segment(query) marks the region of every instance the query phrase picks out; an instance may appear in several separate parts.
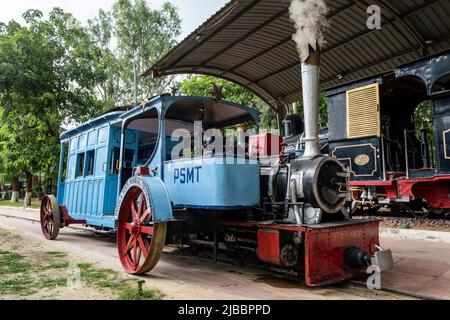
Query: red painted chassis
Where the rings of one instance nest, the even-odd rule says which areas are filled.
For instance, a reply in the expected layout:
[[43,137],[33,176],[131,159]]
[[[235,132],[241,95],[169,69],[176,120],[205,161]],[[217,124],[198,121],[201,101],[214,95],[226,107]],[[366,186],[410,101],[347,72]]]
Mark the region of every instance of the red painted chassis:
[[320,286],[338,282],[352,278],[356,275],[366,273],[366,270],[351,270],[346,268],[344,260],[344,251],[346,248],[355,247],[372,255],[379,250],[375,247],[379,245],[379,221],[351,221],[343,223],[333,223],[314,226],[305,226],[269,224],[254,222],[243,222],[227,221],[222,223],[223,226],[236,228],[257,228],[257,235],[258,255],[259,259],[270,264],[280,266],[282,265],[280,254],[281,248],[281,233],[286,232],[300,232],[303,236],[304,241],[305,281],[308,286]]
[[387,181],[352,181],[350,186],[354,189],[353,194],[353,199],[358,200],[358,191],[354,190],[358,188],[371,187],[376,188],[376,193],[384,197],[391,202],[401,202],[403,203],[415,200],[422,200],[432,209],[450,209],[450,176],[437,176],[439,177],[410,179],[402,178],[397,178]]

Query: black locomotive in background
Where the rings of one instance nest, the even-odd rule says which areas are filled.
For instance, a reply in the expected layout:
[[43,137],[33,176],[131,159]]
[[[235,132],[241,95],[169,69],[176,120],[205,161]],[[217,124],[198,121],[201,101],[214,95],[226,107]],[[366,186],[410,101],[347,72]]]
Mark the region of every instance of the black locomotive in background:
[[[354,210],[363,208],[375,211],[384,206],[388,206],[395,210],[407,211],[417,217],[425,217],[432,211],[440,213],[450,211],[450,50],[397,68],[390,72],[336,87],[326,91],[329,115],[328,128],[321,132],[321,151],[337,158],[348,168],[351,174],[351,182],[352,206]],[[301,152],[303,123],[299,116],[292,115],[285,120],[284,133],[287,152]],[[422,112],[422,117],[429,117],[429,122],[418,121],[417,112]]]

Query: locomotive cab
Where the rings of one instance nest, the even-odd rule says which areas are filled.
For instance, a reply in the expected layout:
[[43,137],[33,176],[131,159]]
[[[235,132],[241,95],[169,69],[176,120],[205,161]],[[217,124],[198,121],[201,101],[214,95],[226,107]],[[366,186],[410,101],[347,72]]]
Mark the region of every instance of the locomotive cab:
[[[446,147],[450,106],[448,98],[449,87],[450,53],[448,52],[423,59],[409,65],[402,66],[389,73],[338,87],[327,91],[328,113],[335,115],[329,119],[330,153],[348,167],[351,173],[352,197],[356,208],[376,209],[388,204],[393,209],[405,210],[417,217],[425,217],[433,210],[450,209],[448,182],[449,164]],[[427,120],[419,122],[418,118]]]

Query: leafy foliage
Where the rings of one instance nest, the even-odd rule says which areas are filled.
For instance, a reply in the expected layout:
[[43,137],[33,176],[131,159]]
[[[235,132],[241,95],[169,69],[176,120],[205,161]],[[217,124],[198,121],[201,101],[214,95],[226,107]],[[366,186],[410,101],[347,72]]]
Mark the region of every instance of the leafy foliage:
[[[328,123],[328,114],[326,97],[324,93],[321,93],[319,99],[319,126],[322,127],[327,127]],[[303,103],[301,102],[297,104],[297,113],[303,116]]]
[[[165,3],[161,10],[152,10],[146,0],[117,0],[110,12],[101,10],[96,18],[89,21],[89,30],[92,37],[101,48],[101,56],[100,65],[107,75],[103,82],[97,87],[98,92],[104,101],[108,101],[110,105],[128,103],[132,101],[134,89],[134,64],[140,74],[159,60],[176,45],[176,39],[180,34],[180,20],[176,7],[169,3]],[[138,96],[142,96],[144,99],[166,91],[173,77],[156,79],[146,78],[140,79],[140,85],[138,89]]]
[[[117,0],[110,12],[100,11],[97,17],[85,28],[70,14],[59,8],[54,8],[46,18],[40,10],[28,10],[23,15],[25,26],[13,21],[6,24],[0,22],[0,181],[7,182],[15,177],[43,172],[55,178],[59,157],[59,136],[67,125],[85,122],[111,106],[132,101],[133,94],[134,62],[141,72],[158,60],[174,46],[176,37],[180,34],[180,20],[175,7],[166,2],[161,10],[152,10],[145,0]],[[143,79],[141,85],[141,92],[145,96],[161,93],[168,85],[168,79]]]
[[0,161],[3,180],[30,172],[47,171],[56,164],[59,156],[59,135],[64,121],[69,120],[80,122],[90,118],[105,106],[92,93],[92,87],[106,76],[95,65],[95,58],[99,50],[86,31],[78,24],[73,16],[56,7],[49,15],[47,20],[43,19],[43,13],[37,10],[29,10],[22,15],[27,24],[23,27],[14,21],[9,22],[3,30],[0,42]]
[[228,81],[207,76],[201,75],[197,76],[192,76],[182,81],[180,89],[181,93],[192,96],[209,97],[213,96],[213,84],[224,87],[222,88],[223,99],[239,104],[255,108],[260,112],[261,122],[261,127],[266,129],[277,128],[277,119],[275,111],[254,94],[246,89],[238,85]]
[[420,140],[422,137],[421,128],[426,128],[426,132],[427,140],[430,145],[429,151],[430,153],[431,165],[435,167],[436,156],[435,152],[436,148],[435,132],[433,126],[433,117],[431,101],[425,101],[419,105],[416,109],[414,115],[414,120],[416,131],[416,137]]

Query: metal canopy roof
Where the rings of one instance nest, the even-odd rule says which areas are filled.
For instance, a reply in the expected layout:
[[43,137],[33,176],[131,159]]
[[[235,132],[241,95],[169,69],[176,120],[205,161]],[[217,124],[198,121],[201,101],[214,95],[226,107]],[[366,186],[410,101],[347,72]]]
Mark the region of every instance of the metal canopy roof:
[[[239,84],[254,92],[274,108],[301,100],[300,61],[292,35],[295,31],[293,23],[289,17],[290,0],[236,0],[229,3],[183,41],[159,62],[147,71],[144,75],[162,76],[172,74],[190,73],[211,75],[229,80]],[[330,24],[325,36],[326,43],[322,48],[321,84],[324,89],[377,74],[383,73],[427,55],[436,53],[450,48],[450,0],[325,0],[329,9],[328,17]],[[379,5],[382,13],[382,30],[369,30],[366,24],[368,18],[367,7],[374,4]]]

